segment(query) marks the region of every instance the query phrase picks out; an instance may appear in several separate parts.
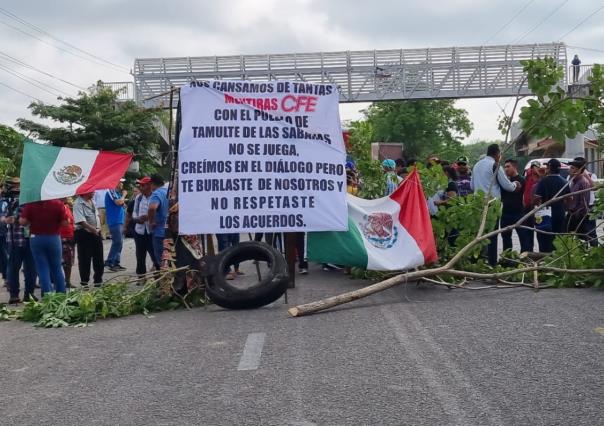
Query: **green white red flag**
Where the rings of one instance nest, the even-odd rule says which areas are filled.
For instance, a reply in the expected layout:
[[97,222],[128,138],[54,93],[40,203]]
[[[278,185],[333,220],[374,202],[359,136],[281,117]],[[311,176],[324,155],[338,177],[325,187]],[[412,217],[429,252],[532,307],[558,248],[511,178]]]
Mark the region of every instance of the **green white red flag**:
[[426,201],[417,171],[413,171],[390,196],[374,200],[366,200],[348,194],[348,220],[349,230],[345,232],[316,232],[308,234],[308,256],[309,260],[346,266],[356,266],[371,270],[404,270],[437,261],[436,246]]
[[21,182],[20,204],[24,204],[41,200],[57,199],[87,193],[99,189],[111,189],[116,187],[127,170],[132,158],[132,154],[58,147],[30,142],[25,142],[20,176]]

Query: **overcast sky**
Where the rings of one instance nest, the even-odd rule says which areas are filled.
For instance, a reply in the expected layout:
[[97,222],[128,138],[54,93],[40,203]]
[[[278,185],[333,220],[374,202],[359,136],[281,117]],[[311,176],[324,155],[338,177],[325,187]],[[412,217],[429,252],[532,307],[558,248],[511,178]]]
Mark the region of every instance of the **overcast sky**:
[[[602,0],[457,0],[421,1],[267,0],[173,1],[145,0],[57,0],[51,1],[3,0],[0,5],[0,123],[14,125],[17,117],[30,117],[27,108],[32,96],[50,104],[56,97],[4,70],[18,71],[27,81],[34,77],[48,89],[47,85],[73,96],[79,89],[9,61],[3,53],[78,86],[87,87],[96,81],[133,81],[127,71],[137,57],[197,56],[264,53],[286,53],[316,51],[471,46],[490,44],[526,43],[563,41],[568,45],[567,56],[579,54],[583,64],[604,63],[604,9],[593,15],[584,24],[577,25],[604,5]],[[457,106],[467,109],[475,130],[467,140],[500,138],[496,122],[500,111],[498,104],[505,107],[508,98],[459,100]],[[54,37],[123,68],[117,68],[104,62],[100,64],[82,59],[88,55],[56,41]],[[358,110],[365,104],[348,104],[341,107],[342,119],[359,118]],[[47,33],[41,33],[5,14],[10,12]],[[26,93],[17,93],[4,85]],[[64,51],[74,52],[79,58]],[[34,34],[36,39],[23,33]]]

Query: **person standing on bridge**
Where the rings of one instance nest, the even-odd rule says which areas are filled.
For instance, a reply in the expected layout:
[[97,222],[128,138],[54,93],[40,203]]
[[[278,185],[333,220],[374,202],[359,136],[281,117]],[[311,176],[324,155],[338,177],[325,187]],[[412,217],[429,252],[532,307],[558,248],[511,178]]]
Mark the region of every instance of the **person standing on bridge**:
[[577,82],[579,78],[580,67],[581,61],[578,56],[578,55],[575,54],[573,59],[571,63],[572,64],[573,72],[573,83]]

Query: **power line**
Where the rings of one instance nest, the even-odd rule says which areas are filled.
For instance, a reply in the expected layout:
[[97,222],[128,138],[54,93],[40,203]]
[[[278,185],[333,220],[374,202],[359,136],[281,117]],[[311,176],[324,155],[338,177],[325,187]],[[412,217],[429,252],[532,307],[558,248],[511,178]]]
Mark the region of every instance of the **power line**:
[[5,9],[0,8],[0,13],[40,33],[45,35],[54,40],[75,50],[98,60],[121,70],[127,72],[129,72],[128,68],[105,59],[99,56],[82,49],[74,45],[55,36],[41,28],[19,17],[13,13]]
[[[59,89],[53,87],[41,81],[31,77],[26,76],[26,75],[19,72],[11,69],[1,64],[0,65],[0,69],[32,85],[49,93],[54,96],[60,96],[62,95],[71,96],[67,93],[66,93]],[[48,89],[54,90],[54,93],[49,90]]]
[[591,51],[595,52],[604,53],[604,50],[600,49],[589,48],[577,46],[567,44],[566,46],[571,48],[580,50]]
[[10,74],[46,92],[54,96],[60,96],[56,93],[52,92],[46,88],[42,85],[33,82],[17,74],[20,74],[15,72],[14,72],[7,68],[0,65],[0,69],[1,69]]
[[488,43],[488,42],[494,38],[499,34],[508,26],[525,10],[536,0],[531,0],[525,4],[509,21],[500,28],[492,35],[486,40],[483,43],[483,45]]
[[527,32],[522,36],[514,41],[513,44],[520,42],[522,40],[533,32],[549,19],[570,0],[566,0],[561,3],[551,12],[535,26]]
[[51,74],[47,72],[26,63],[12,56],[0,51],[0,55],[4,58],[0,58],[11,62],[21,66],[35,71],[57,80],[74,87],[80,90],[87,90],[86,88],[73,83]]
[[28,94],[20,90],[1,82],[0,81],[0,85],[5,87],[16,92],[42,103],[44,101],[42,101],[34,96]]
[[596,10],[590,14],[576,25],[570,30],[563,35],[558,38],[558,40],[562,40],[592,17],[603,9],[604,9],[604,5],[602,5]]
[[[84,60],[88,61],[97,65],[108,66],[100,62],[95,60],[78,54],[69,50],[63,48],[47,41],[42,38],[7,23],[1,20],[0,23],[21,33],[28,36],[33,38],[47,45],[71,55]],[[117,69],[121,72],[127,72],[121,69]]]

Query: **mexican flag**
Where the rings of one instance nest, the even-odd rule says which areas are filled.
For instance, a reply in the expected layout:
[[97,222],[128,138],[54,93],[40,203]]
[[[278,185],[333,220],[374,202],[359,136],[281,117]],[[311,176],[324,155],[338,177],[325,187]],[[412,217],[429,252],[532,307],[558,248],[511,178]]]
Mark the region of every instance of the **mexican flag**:
[[390,196],[373,200],[366,200],[348,194],[348,218],[349,230],[345,232],[320,232],[308,234],[308,256],[309,260],[346,266],[356,266],[371,270],[405,270],[436,261],[437,253],[429,214],[426,201],[417,171],[413,171]]
[[111,189],[116,187],[126,171],[132,158],[132,154],[127,154],[92,150],[65,148],[29,142],[25,142],[20,176],[21,184],[20,203],[23,204],[41,200],[57,199],[87,193],[99,189]]

